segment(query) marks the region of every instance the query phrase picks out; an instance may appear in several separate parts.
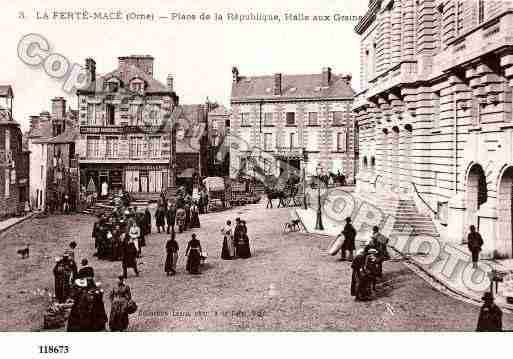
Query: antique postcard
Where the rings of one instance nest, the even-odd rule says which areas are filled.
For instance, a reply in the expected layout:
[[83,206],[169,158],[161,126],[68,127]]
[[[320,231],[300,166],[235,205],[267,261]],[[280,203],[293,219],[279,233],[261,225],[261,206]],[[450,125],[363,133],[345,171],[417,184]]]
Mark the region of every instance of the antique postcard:
[[513,330],[513,1],[462,0],[278,1],[79,1],[49,1],[4,1],[0,18],[2,37],[0,84],[0,331],[60,333],[60,341],[38,340],[32,357],[73,357],[63,332],[232,332],[491,332]]

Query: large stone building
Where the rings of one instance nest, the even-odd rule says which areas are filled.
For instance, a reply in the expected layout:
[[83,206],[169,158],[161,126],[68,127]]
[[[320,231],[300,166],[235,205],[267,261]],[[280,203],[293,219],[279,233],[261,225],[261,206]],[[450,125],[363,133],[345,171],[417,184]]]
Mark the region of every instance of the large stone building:
[[351,87],[351,75],[335,75],[330,68],[325,68],[317,74],[301,75],[286,75],[279,73],[269,76],[241,76],[237,68],[234,68],[231,98],[232,111],[230,122],[230,177],[236,177],[242,170],[251,176],[258,166],[265,174],[279,176],[285,169],[305,171],[307,176],[315,174],[317,165],[322,166],[324,172],[343,173],[349,183],[353,182],[355,162],[354,141],[354,125],[351,110],[354,93]]
[[438,231],[431,227],[419,216],[408,222],[420,231],[435,235],[443,230],[449,240],[461,244],[471,224],[477,225],[485,241],[483,254],[487,256],[513,257],[512,218],[513,144],[512,94],[513,78],[513,9],[509,1],[495,1],[375,0],[369,2],[368,11],[355,28],[361,39],[361,87],[363,91],[356,96],[354,107],[360,134],[360,173],[358,177],[358,189],[363,193],[374,191],[373,199],[397,197],[414,202],[418,212],[435,220]]
[[24,213],[25,205],[29,199],[29,152],[23,149],[23,136],[19,124],[12,118],[12,105],[14,97],[12,87],[8,85],[0,85],[0,218],[18,215]]
[[81,187],[88,192],[97,192],[101,199],[121,189],[129,192],[134,199],[157,199],[164,190],[175,187],[174,163],[170,163],[170,158],[174,158],[174,141],[170,135],[169,126],[171,113],[177,106],[178,98],[173,91],[173,77],[168,75],[166,86],[154,78],[154,58],[150,56],[120,56],[117,69],[104,75],[96,75],[96,62],[92,59],[86,59],[86,67],[91,78],[95,80],[89,89],[77,91],[78,101],[80,136],[77,142],[77,151],[79,158]]
[[39,114],[30,117],[30,129],[26,135],[30,152],[30,201],[32,208],[37,209],[62,210],[62,205],[66,195],[69,200],[70,208],[75,210],[79,198],[78,191],[78,162],[76,157],[75,144],[78,138],[78,122],[77,111],[66,108],[66,100],[61,97],[52,99],[52,113],[44,111]]

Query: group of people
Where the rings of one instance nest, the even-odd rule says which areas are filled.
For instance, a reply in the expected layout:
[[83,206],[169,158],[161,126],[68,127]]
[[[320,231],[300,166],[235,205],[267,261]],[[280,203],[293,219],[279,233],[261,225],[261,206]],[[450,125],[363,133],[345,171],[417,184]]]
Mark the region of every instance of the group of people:
[[108,322],[109,331],[123,331],[127,329],[129,324],[129,315],[135,312],[136,308],[136,304],[132,299],[129,286],[125,284],[123,276],[118,276],[118,283],[111,290],[109,294],[109,298],[111,302],[111,308],[109,318],[107,316],[103,299],[103,291],[100,283],[94,280],[94,277],[79,278],[75,280],[73,287],[73,296],[69,299],[73,302],[67,324],[67,331],[89,332],[92,331],[104,331]]
[[158,233],[165,232],[170,235],[170,231],[174,231],[174,226],[177,225],[179,233],[195,228],[200,228],[200,223],[199,214],[205,213],[205,209],[201,197],[194,201],[191,195],[186,193],[183,187],[180,187],[177,192],[177,198],[175,204],[165,200],[165,198],[160,199],[155,215],[155,222]]
[[128,326],[128,315],[131,314],[130,307],[131,296],[129,287],[124,282],[124,276],[119,276],[118,283],[112,290],[109,297],[112,303],[110,315],[108,319],[105,309],[101,284],[95,280],[95,273],[87,258],[81,259],[81,267],[78,271],[75,259],[77,244],[73,240],[60,258],[56,257],[56,263],[53,269],[56,301],[60,304],[71,304],[71,309],[67,323],[67,331],[104,331],[108,320],[110,331],[126,330]]
[[246,259],[251,257],[251,252],[246,221],[236,218],[235,228],[229,219],[221,230],[223,237],[223,242],[221,254],[221,258],[225,260],[229,260],[237,258],[242,258]]
[[[187,272],[191,274],[201,274],[201,262],[206,259],[206,254],[203,250],[200,242],[197,238],[196,234],[193,233],[185,251],[185,256],[187,257],[186,268]],[[166,243],[166,256],[164,270],[167,276],[171,276],[176,274],[176,268],[178,260],[179,245],[175,238],[175,232],[173,231],[170,238]]]

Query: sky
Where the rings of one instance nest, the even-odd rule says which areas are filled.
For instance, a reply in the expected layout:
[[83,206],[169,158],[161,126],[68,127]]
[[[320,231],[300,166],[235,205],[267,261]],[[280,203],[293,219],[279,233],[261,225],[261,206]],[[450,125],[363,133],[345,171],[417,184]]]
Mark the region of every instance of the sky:
[[[353,31],[357,21],[335,21],[333,15],[362,16],[365,12],[368,1],[328,0],[261,0],[257,1],[197,0],[147,0],[143,1],[93,0],[72,3],[68,0],[36,1],[3,0],[3,7],[0,13],[0,32],[2,36],[2,50],[0,54],[0,83],[13,85],[14,97],[13,114],[24,130],[28,129],[30,116],[50,109],[50,101],[53,97],[64,96],[72,108],[76,108],[76,95],[63,91],[63,81],[49,77],[41,66],[30,67],[18,58],[18,44],[25,35],[32,33],[43,36],[50,45],[50,53],[62,54],[72,64],[83,65],[86,57],[94,57],[99,75],[116,69],[119,56],[136,55],[151,55],[155,58],[154,77],[165,84],[167,75],[172,74],[174,78],[174,88],[183,104],[203,103],[208,98],[229,107],[232,75],[232,66],[237,66],[242,76],[270,75],[279,72],[286,74],[320,73],[323,67],[331,67],[333,72],[343,74],[351,73],[353,77],[353,88],[358,91],[359,79],[359,36]],[[53,19],[54,11],[84,11],[95,12],[121,11],[123,20],[87,20]],[[280,15],[280,23],[227,20],[226,13]],[[155,14],[154,21],[138,19],[127,20],[125,16],[132,14]],[[309,21],[285,21],[286,13],[310,16]],[[223,21],[201,21],[200,14],[222,14]],[[196,20],[170,20],[171,13],[196,16]],[[330,16],[329,21],[313,21],[315,15]],[[164,15],[169,19],[158,19]],[[44,19],[46,13],[50,19]]]

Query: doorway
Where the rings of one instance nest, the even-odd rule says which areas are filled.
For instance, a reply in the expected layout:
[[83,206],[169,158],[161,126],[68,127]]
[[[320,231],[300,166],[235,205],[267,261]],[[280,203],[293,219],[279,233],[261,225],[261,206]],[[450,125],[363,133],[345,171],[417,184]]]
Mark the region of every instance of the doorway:
[[500,178],[500,181],[498,186],[497,207],[497,220],[498,222],[496,244],[496,251],[495,255],[502,258],[506,257],[511,259],[513,256],[513,228],[512,224],[513,218],[513,166],[510,166],[505,170]]
[[472,165],[468,173],[466,189],[466,206],[467,218],[466,229],[471,225],[478,227],[477,213],[479,209],[488,199],[486,176],[481,165],[476,163]]

